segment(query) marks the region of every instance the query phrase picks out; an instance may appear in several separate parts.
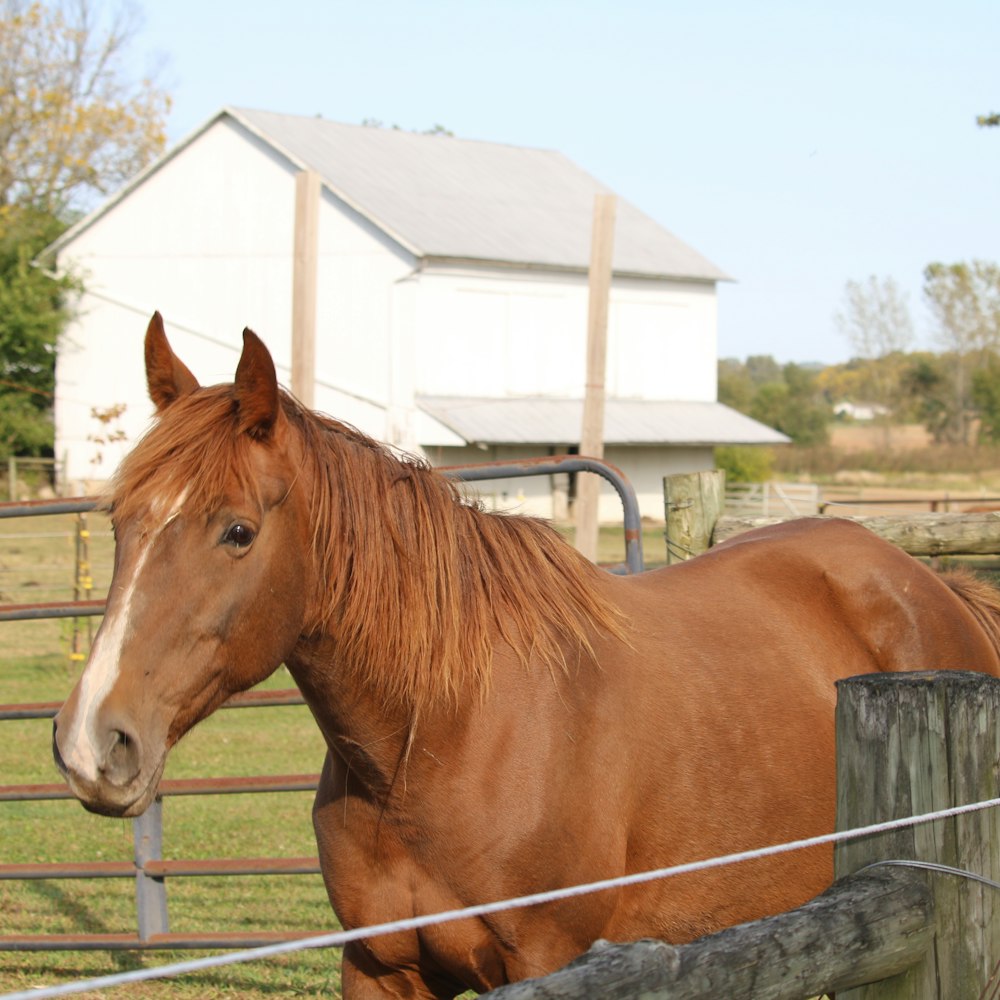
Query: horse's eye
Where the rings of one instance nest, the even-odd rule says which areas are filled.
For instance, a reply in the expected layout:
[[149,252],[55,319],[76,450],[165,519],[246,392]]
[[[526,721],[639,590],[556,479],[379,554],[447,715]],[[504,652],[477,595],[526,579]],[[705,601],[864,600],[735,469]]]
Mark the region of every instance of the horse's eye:
[[252,543],[255,537],[255,531],[250,527],[241,523],[236,523],[229,528],[223,538],[223,542],[238,548],[246,548]]

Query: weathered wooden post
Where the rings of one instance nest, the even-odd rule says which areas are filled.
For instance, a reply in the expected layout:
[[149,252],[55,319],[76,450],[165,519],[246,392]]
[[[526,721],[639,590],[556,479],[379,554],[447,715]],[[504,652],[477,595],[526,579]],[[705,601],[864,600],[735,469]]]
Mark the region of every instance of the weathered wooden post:
[[[1000,679],[958,670],[911,674],[880,674],[851,678],[838,683],[837,729],[838,761],[837,830],[843,830],[991,799],[998,796],[998,765],[1000,761]],[[930,872],[926,875],[934,896],[936,920],[935,943],[912,969],[888,980],[837,994],[839,1000],[946,1000],[979,997],[996,972],[1000,953],[1000,891],[947,872]],[[888,859],[912,859],[945,865],[1000,881],[1000,809],[990,809],[844,843],[835,849],[835,873],[839,879],[871,863]]]
[[711,543],[714,526],[723,512],[725,501],[725,470],[710,470],[664,477],[664,490],[667,560],[668,564],[681,562],[708,549]]

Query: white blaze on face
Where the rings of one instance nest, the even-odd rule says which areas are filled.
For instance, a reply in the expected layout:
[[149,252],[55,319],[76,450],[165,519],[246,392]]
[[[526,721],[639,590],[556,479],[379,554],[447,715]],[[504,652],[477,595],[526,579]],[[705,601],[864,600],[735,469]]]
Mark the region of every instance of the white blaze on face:
[[[121,652],[130,630],[130,618],[138,580],[153,547],[162,532],[180,513],[188,492],[186,488],[158,526],[146,538],[126,582],[116,581],[116,586],[122,593],[113,611],[106,615],[96,638],[80,682],[76,710],[71,727],[60,749],[66,766],[86,780],[97,781],[104,748],[98,746],[97,717],[106,697],[113,688],[118,677]],[[167,504],[156,504],[152,513],[153,519]]]

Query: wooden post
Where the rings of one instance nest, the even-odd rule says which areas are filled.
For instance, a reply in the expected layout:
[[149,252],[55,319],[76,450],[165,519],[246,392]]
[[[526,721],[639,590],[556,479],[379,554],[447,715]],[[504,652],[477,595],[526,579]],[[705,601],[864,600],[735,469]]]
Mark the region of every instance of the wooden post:
[[[842,830],[997,797],[997,763],[1000,758],[1000,679],[958,670],[929,673],[867,675],[838,682],[837,729],[837,830]],[[1000,892],[956,875],[935,872],[926,875],[934,897],[936,918],[935,944],[910,971],[880,983],[837,994],[839,1000],[887,1000],[979,997],[993,976],[994,990],[1000,953]],[[876,860],[913,859],[942,864],[1000,881],[1000,810],[991,809],[841,844],[835,850],[836,876],[841,878]]]
[[321,192],[321,181],[318,173],[308,170],[297,173],[295,180],[295,210],[292,302],[291,375],[291,391],[307,407],[314,406],[316,316],[319,212]]
[[[586,378],[580,446],[580,454],[585,457],[601,459],[604,453],[604,421],[606,350],[616,205],[615,195],[599,194],[595,196],[589,274],[589,291]],[[578,550],[591,560],[597,559],[599,478],[592,474],[578,474],[575,509],[575,543]]]
[[707,550],[711,546],[714,527],[724,508],[725,500],[725,470],[710,470],[663,477],[664,488],[667,562],[670,564],[683,561]]

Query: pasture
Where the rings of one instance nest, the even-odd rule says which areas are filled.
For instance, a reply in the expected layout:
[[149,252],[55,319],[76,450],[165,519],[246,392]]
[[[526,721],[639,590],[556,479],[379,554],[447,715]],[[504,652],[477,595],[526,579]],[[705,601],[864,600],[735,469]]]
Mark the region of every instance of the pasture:
[[[223,858],[262,856],[316,856],[311,819],[312,792],[171,797],[164,802],[164,857],[170,859]],[[171,756],[165,778],[318,772],[324,753],[322,738],[305,706],[220,711],[185,737]],[[171,931],[195,933],[230,930],[326,931],[338,929],[319,875],[177,878],[167,881]],[[74,801],[0,802],[0,858],[4,863],[130,861],[133,853],[131,822],[92,815]],[[135,930],[134,886],[131,879],[0,881],[0,934],[114,933]],[[72,600],[75,572],[75,515],[10,519],[0,522],[0,604]],[[313,952],[128,987],[128,996],[148,1000],[170,997],[222,998],[226,997],[329,996],[339,985],[340,952],[335,950]],[[75,628],[85,652],[88,619],[3,622],[3,655],[0,664],[0,703],[59,701],[69,692],[81,667],[70,659]],[[199,953],[160,952],[0,952],[0,993],[182,960]],[[58,782],[51,756],[49,719],[5,722],[0,729],[0,770],[5,784]],[[105,594],[111,577],[113,543],[104,517],[90,514],[88,554],[95,598]],[[620,562],[624,549],[621,529],[610,526],[601,529],[600,560]],[[663,560],[662,525],[647,525],[644,541],[648,561]],[[264,685],[280,689],[294,684],[283,668]]]

